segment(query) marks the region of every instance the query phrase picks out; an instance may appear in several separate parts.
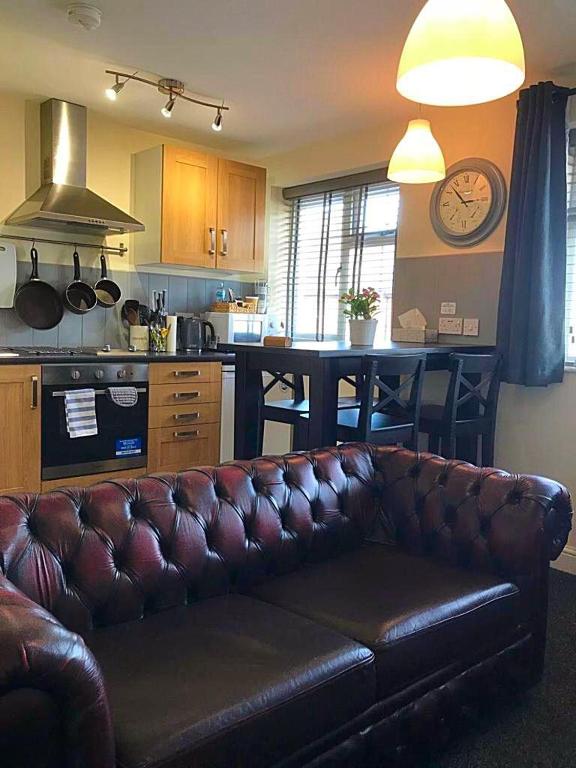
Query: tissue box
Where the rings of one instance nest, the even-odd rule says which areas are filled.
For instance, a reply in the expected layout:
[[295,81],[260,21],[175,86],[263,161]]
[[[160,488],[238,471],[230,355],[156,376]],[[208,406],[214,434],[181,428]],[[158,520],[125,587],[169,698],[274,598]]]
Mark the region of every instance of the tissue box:
[[438,331],[431,329],[412,329],[394,328],[392,331],[392,341],[399,342],[432,343],[437,343],[438,339]]

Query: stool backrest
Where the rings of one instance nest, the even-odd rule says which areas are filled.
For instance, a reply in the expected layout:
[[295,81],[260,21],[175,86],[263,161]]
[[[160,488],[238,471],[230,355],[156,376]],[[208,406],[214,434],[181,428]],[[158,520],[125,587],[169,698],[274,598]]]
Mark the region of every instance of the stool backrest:
[[444,419],[450,423],[467,418],[471,415],[488,419],[495,419],[500,385],[501,356],[497,354],[488,355],[476,354],[451,354],[449,364],[451,375],[447,395],[444,413]]
[[[301,402],[305,399],[304,382],[302,374],[286,374],[278,372],[270,372],[271,380],[266,384],[263,383],[263,393],[264,401],[267,394],[277,385],[283,385],[293,393],[293,398],[295,402]],[[287,377],[292,375],[292,380]]]
[[[380,412],[393,413],[408,417],[414,424],[414,435],[418,434],[423,382],[426,365],[426,353],[393,356],[381,355],[366,355],[363,361],[363,381],[361,402],[358,425],[360,429],[370,430],[373,414]],[[375,390],[378,395],[374,398]]]

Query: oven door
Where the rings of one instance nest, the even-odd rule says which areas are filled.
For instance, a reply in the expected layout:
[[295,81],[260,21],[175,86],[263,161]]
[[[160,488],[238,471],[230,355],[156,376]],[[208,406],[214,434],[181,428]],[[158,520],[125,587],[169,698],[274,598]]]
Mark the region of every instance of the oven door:
[[[147,466],[148,386],[147,382],[132,382],[138,391],[138,401],[133,407],[121,407],[112,402],[106,393],[107,386],[94,386],[98,435],[70,439],[66,425],[64,389],[62,385],[42,387],[42,480],[57,479]],[[86,384],[76,386],[66,385],[65,390],[86,388]]]

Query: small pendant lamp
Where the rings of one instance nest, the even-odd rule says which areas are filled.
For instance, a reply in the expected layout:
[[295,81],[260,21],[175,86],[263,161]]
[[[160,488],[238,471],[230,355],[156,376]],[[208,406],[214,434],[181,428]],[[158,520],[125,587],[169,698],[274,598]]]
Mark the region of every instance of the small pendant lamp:
[[424,119],[415,119],[410,121],[405,134],[397,146],[390,161],[387,174],[389,179],[401,183],[420,184],[437,182],[445,177],[446,173],[445,163],[442,151],[431,131],[430,122]]

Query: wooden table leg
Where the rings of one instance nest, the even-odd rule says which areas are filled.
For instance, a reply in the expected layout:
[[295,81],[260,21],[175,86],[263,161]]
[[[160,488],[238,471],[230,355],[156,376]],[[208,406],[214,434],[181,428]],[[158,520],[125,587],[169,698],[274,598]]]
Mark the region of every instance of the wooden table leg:
[[330,358],[315,360],[309,372],[309,397],[310,405],[308,443],[309,449],[336,445],[337,422],[338,388],[339,379],[335,368]]
[[263,397],[262,382],[262,371],[248,367],[248,353],[237,351],[235,367],[235,406],[234,429],[234,459],[251,459],[261,455],[262,451],[261,439],[262,431],[260,426]]

